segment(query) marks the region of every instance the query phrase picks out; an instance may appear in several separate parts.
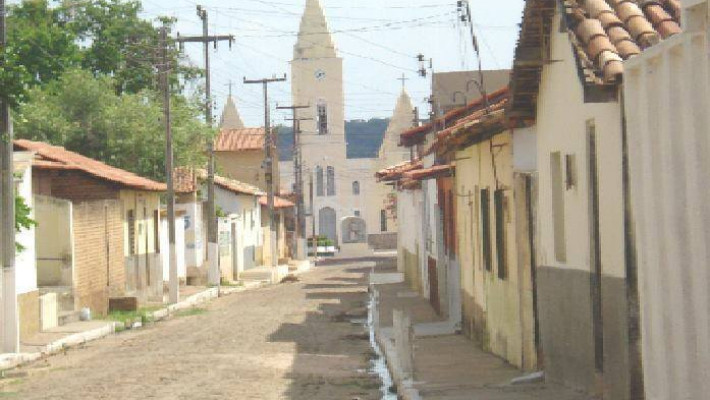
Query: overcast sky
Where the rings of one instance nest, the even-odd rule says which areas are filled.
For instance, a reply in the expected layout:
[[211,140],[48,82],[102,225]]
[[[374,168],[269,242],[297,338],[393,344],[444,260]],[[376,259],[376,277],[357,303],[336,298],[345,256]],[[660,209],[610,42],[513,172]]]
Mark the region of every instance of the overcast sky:
[[[390,116],[401,87],[400,77],[405,73],[407,89],[424,116],[429,111],[424,99],[430,92],[430,80],[416,76],[418,65],[415,56],[420,53],[432,59],[435,72],[471,69],[477,64],[467,27],[458,22],[456,0],[321,0],[340,55],[344,60],[346,119],[361,119]],[[238,107],[247,126],[263,126],[263,103],[260,85],[243,85],[242,78],[255,79],[290,73],[289,65],[305,0],[143,0],[144,16],[151,19],[159,15],[175,16],[178,20],[177,31],[183,35],[201,34],[201,22],[194,9],[198,3],[206,6],[209,12],[210,34],[235,34],[236,42],[231,51],[225,42],[212,52],[213,95],[217,103],[215,115],[220,113],[228,92],[228,85],[231,79]],[[510,68],[524,0],[471,0],[475,30],[481,45],[483,65],[485,69]],[[290,81],[271,85],[272,103],[291,104],[290,85]],[[200,44],[187,44],[186,50],[194,62],[202,65],[202,49]],[[285,115],[281,112],[272,112],[272,121],[282,124]]]

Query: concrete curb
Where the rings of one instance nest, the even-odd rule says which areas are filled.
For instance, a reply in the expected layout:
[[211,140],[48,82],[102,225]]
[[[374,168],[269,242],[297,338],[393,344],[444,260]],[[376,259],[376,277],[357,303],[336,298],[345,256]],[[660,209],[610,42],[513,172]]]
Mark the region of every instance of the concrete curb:
[[0,370],[5,370],[14,368],[20,365],[38,360],[48,356],[56,354],[66,349],[105,337],[115,333],[118,322],[107,322],[106,326],[83,332],[73,334],[48,344],[38,352],[30,353],[4,354],[0,355]]
[[[392,328],[381,328],[378,323],[374,323],[374,330],[375,340],[379,346],[383,354],[387,368],[397,389],[398,399],[409,400],[421,400],[419,392],[414,386],[414,382],[406,376],[399,363],[399,359],[394,341],[394,336],[392,332]],[[379,295],[376,288],[376,284],[370,284],[374,299],[378,299]],[[373,307],[379,307],[379,301],[374,301]],[[393,276],[385,276],[383,280],[388,281]],[[379,316],[379,311],[375,311],[375,315]]]
[[[28,353],[4,354],[0,354],[0,371],[12,369],[27,363],[33,362],[38,360],[61,352],[68,348],[83,344],[103,338],[116,333],[117,327],[124,324],[118,322],[107,322],[106,326],[70,335],[48,344],[38,352]],[[151,314],[154,321],[160,321],[165,319],[175,312],[193,307],[210,301],[218,297],[218,292],[217,288],[211,288],[193,295],[178,303],[156,311]],[[262,283],[256,282],[246,282],[244,286],[224,288],[220,290],[220,295],[229,295],[259,288],[266,286]]]

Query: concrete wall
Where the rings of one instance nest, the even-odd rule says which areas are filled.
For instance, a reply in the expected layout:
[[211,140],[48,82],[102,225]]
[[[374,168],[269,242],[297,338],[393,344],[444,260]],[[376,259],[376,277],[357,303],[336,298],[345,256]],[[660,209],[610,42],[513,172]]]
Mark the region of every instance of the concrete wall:
[[706,1],[695,1],[698,5],[687,10],[683,16],[684,33],[674,36],[626,63],[624,76],[629,148],[631,195],[635,225],[642,328],[643,366],[646,400],[707,398],[710,389],[710,303],[710,253],[707,248],[710,237],[710,191],[707,182],[710,147],[708,136],[710,100],[710,60],[708,56],[708,5]]
[[71,288],[73,279],[74,240],[72,222],[72,205],[71,201],[36,195],[34,199],[34,207],[35,217],[39,224],[35,229],[37,266],[37,283],[40,287],[47,286],[59,286]]
[[[486,348],[516,366],[531,369],[536,368],[536,356],[534,346],[534,327],[529,317],[533,312],[531,301],[523,301],[523,297],[529,298],[532,291],[530,276],[530,258],[519,259],[519,247],[527,247],[526,235],[518,235],[518,221],[527,217],[517,205],[519,200],[525,200],[525,190],[521,191],[513,173],[513,133],[508,131],[495,136],[493,139],[469,147],[456,153],[456,191],[459,196],[457,216],[458,255],[461,267],[461,290],[463,302],[463,328],[467,335],[474,338]],[[503,190],[504,256],[502,266],[498,261],[496,214],[494,195],[496,188]],[[484,232],[481,193],[482,189],[488,189],[490,254],[492,264],[486,268],[483,255],[483,236]],[[499,270],[504,273],[503,278],[499,275]]]
[[[162,301],[163,293],[163,273],[158,250],[160,238],[160,193],[128,190],[121,190],[120,195],[123,226],[123,235],[127,288],[132,289],[140,298],[158,300]],[[132,227],[128,217],[131,211],[134,216]],[[132,243],[129,234],[131,227],[134,233]]]
[[[20,338],[25,339],[39,331],[39,293],[37,287],[37,276],[36,253],[35,226],[16,232],[16,242],[22,245],[25,249],[16,253],[15,275],[20,325]],[[24,199],[26,205],[30,207],[30,218],[35,219],[32,177],[32,168],[25,168],[16,187],[16,194]],[[30,153],[24,153],[28,157],[32,157]]]
[[[557,62],[544,65],[541,81],[537,115],[538,161],[539,176],[538,249],[539,307],[546,375],[549,379],[616,399],[629,399],[630,391],[628,341],[628,311],[626,287],[624,232],[624,208],[622,180],[622,137],[621,108],[619,102],[585,103],[584,88],[580,80],[576,62],[566,29],[560,32],[560,18],[558,14],[551,29],[551,58]],[[596,137],[599,204],[597,217],[592,212],[590,153],[588,139],[591,122],[594,126]],[[599,230],[599,264],[593,262],[596,258],[593,246],[594,227],[597,221]],[[595,366],[595,351],[599,352],[602,365]],[[559,157],[559,169],[550,165]],[[595,310],[600,318],[593,325]],[[600,265],[601,277],[596,272],[596,265]]]
[[[183,280],[186,278],[186,267],[185,252],[180,250],[185,249],[185,227],[186,225],[184,216],[175,216],[175,235],[176,257],[176,262],[178,274],[178,279]],[[160,236],[160,250],[163,273],[163,281],[168,282],[170,278],[169,276],[170,272],[169,236],[168,223],[168,219],[165,218],[160,221],[161,225]]]
[[420,240],[421,225],[422,221],[419,214],[420,210],[419,199],[421,195],[421,190],[402,190],[397,193],[397,219],[401,222],[398,237],[398,270],[404,273],[405,280],[413,290],[423,294],[422,290],[423,286],[422,281],[420,264],[422,247]]
[[185,213],[185,246],[184,251],[187,274],[190,275],[190,270],[202,268],[206,257],[205,246],[206,240],[205,233],[203,229],[203,220],[202,203],[198,202],[194,199],[185,200],[187,201],[176,203],[175,209]]

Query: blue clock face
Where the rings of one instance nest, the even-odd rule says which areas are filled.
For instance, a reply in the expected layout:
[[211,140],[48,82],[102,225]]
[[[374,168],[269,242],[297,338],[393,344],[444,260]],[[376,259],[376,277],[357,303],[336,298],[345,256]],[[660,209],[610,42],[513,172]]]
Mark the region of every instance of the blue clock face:
[[315,71],[315,77],[317,80],[321,80],[325,79],[326,75],[326,72],[320,69]]

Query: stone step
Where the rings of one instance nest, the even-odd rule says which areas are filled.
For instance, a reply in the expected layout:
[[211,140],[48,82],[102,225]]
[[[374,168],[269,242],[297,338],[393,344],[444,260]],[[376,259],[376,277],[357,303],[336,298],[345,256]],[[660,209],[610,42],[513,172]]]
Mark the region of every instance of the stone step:
[[78,311],[64,311],[59,313],[58,320],[58,324],[59,326],[63,326],[69,324],[80,321],[80,314],[82,314]]

